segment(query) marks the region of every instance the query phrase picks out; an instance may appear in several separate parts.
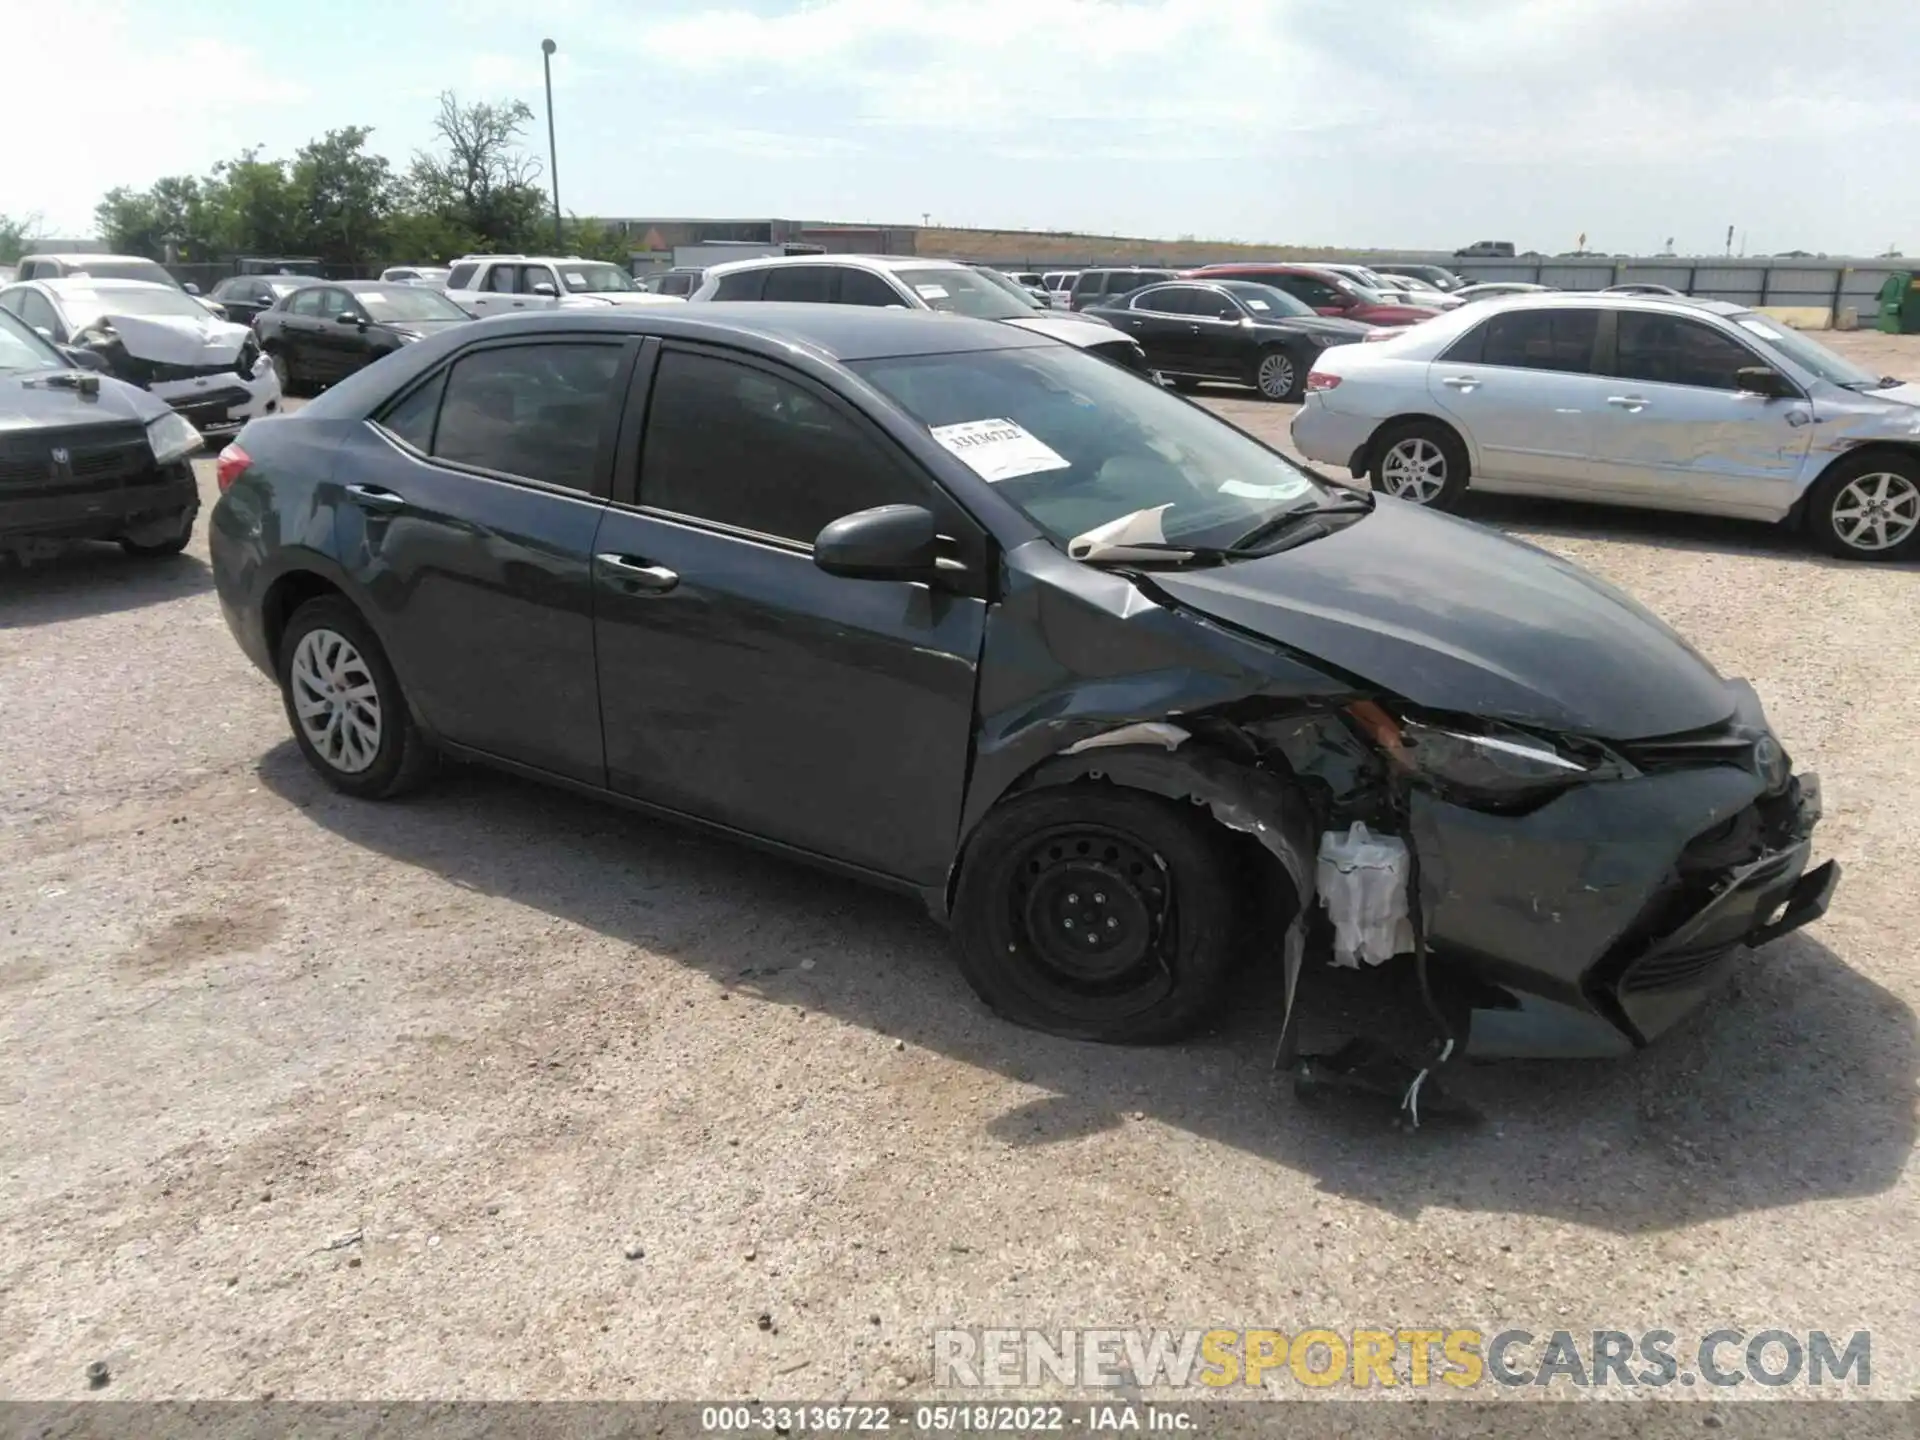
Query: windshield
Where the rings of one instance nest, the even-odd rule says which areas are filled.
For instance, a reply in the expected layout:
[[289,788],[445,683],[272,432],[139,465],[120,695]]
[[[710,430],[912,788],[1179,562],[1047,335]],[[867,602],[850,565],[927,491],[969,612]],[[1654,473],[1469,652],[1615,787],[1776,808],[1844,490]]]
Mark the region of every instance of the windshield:
[[372,318],[377,322],[460,320],[468,318],[467,313],[434,290],[407,286],[397,283],[388,289],[356,291],[354,296]]
[[1271,286],[1249,281],[1224,281],[1218,283],[1250,311],[1261,318],[1277,315],[1317,318],[1317,312],[1300,300]]
[[71,278],[86,277],[104,279],[139,280],[160,284],[179,290],[177,284],[169,272],[156,262],[144,260],[98,261],[89,259],[67,272]]
[[615,265],[596,262],[570,262],[556,264],[567,291],[574,293],[594,293],[635,291],[639,289],[628,273]]
[[1769,346],[1803,369],[1830,383],[1847,388],[1879,388],[1880,377],[1852,363],[1797,330],[1775,323],[1760,315],[1748,312],[1731,317],[1739,327]]
[[145,317],[185,317],[203,321],[211,320],[209,312],[192,297],[177,289],[128,285],[98,289],[71,287],[60,290],[59,301],[72,323],[84,326],[105,313]]
[[1038,307],[1016,287],[1007,288],[971,268],[951,268],[900,269],[893,275],[930,309],[985,319],[999,320],[1029,317]]
[[66,367],[67,363],[58,351],[13,314],[0,309],[0,371],[6,373]]
[[1227,545],[1279,513],[1323,502],[1327,493],[1302,470],[1220,419],[1095,356],[1067,345],[855,361],[851,367],[901,406],[1064,548],[1072,538],[1140,511],[1166,507],[1159,523],[1165,540],[1212,546]]
[[990,281],[1021,304],[1025,310],[1034,311],[1046,309],[1021,285],[1017,278],[998,271],[986,268],[981,268],[975,272]]

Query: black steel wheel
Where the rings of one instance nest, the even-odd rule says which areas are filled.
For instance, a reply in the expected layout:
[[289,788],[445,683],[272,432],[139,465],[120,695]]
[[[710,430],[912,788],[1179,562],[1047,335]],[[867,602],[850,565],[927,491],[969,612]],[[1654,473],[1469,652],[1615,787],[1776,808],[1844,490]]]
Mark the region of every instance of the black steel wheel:
[[956,899],[955,923],[963,973],[987,1004],[1016,1023],[1063,1036],[1119,1043],[1148,1043],[1171,1039],[1191,1028],[1215,999],[1231,959],[1237,919],[1231,862],[1203,810],[1099,783],[1039,790],[1008,802],[988,816],[969,843]]

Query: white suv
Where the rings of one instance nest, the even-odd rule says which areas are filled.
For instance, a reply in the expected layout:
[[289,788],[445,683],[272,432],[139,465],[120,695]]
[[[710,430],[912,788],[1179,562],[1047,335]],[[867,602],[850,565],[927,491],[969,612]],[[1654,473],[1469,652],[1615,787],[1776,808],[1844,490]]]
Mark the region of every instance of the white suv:
[[704,282],[689,299],[692,303],[742,301],[839,304],[945,312],[1008,323],[1091,352],[1135,371],[1147,373],[1144,351],[1136,340],[1102,321],[1060,314],[1039,304],[1015,285],[997,283],[972,267],[956,261],[902,256],[809,255],[742,260],[709,267]]
[[614,264],[575,257],[513,255],[467,255],[454,263],[445,283],[445,294],[458,305],[478,316],[557,308],[586,308],[685,303],[679,298],[644,292],[625,270]]

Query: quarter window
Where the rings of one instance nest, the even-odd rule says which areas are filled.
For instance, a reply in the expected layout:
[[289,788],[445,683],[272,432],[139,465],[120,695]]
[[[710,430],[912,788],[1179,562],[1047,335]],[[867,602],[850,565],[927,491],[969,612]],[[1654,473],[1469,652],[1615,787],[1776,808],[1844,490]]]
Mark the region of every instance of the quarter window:
[[622,355],[619,345],[543,344],[484,349],[456,361],[448,376],[430,448],[434,457],[583,492],[593,490],[600,438],[613,398],[613,382]]
[[925,495],[889,456],[845,418],[802,387],[761,370],[708,356],[669,351],[661,357],[653,386],[640,472],[639,499],[644,506],[810,545],[825,525],[845,515],[887,503],[928,503]]
[[448,274],[447,285],[448,290],[462,290],[468,288],[472,281],[478,266],[472,262],[454,265]]
[[1616,372],[1620,378],[1732,391],[1741,389],[1735,375],[1739,369],[1762,363],[1744,346],[1702,322],[1663,314],[1623,310],[1618,317]]

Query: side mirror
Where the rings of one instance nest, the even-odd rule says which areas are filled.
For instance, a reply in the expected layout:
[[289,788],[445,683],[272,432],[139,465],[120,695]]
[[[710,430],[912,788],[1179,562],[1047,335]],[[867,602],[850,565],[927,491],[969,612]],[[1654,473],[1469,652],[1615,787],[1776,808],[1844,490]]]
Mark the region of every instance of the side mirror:
[[1798,392],[1789,379],[1777,370],[1767,366],[1751,366],[1738,369],[1735,373],[1736,384],[1742,392],[1761,395],[1771,399],[1795,398]]
[[105,372],[108,368],[105,359],[94,351],[77,347],[59,346],[60,352],[65,359],[76,367],[93,371]]
[[190,282],[186,282],[183,287],[185,293],[197,297],[203,293],[197,284]]
[[814,542],[814,564],[827,573],[848,578],[867,579],[916,580],[929,578],[936,569],[938,536],[935,516],[921,506],[897,504],[872,508],[841,517],[824,527]]
[[336,316],[336,323],[356,326],[364,328],[366,323],[360,316],[349,312],[344,312]]
[[539,296],[551,298],[557,296],[557,290],[550,282],[537,282],[533,285],[530,293]]

